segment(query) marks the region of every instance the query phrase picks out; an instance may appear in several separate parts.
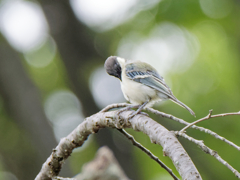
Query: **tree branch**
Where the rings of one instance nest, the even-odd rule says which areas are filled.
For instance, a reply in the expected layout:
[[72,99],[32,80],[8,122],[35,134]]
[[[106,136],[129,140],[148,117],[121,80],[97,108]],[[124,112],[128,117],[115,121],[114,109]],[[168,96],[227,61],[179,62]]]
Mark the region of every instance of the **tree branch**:
[[78,174],[73,178],[54,177],[53,180],[102,180],[129,180],[129,179],[124,173],[119,164],[114,156],[113,152],[106,146],[102,146],[97,152],[95,158],[91,161],[83,165],[82,172]]
[[172,176],[174,180],[179,180],[177,176],[173,173],[171,169],[167,166],[160,160],[159,159],[158,157],[153,154],[152,153],[151,151],[146,148],[134,139],[134,137],[128,133],[123,129],[116,129],[120,132],[132,142],[132,144],[140,149],[149,156],[149,157],[155,161],[163,168]]
[[211,118],[222,117],[232,115],[240,115],[240,112],[234,113],[226,113],[222,114],[212,115],[212,110],[210,110],[208,115],[205,117],[195,121],[194,122],[189,124],[181,130],[180,130],[178,134],[180,134],[186,131],[186,129],[187,129],[192,126],[198,123]]
[[175,136],[174,132],[170,132],[165,128],[150,118],[139,114],[132,118],[130,122],[127,120],[132,111],[126,111],[121,113],[120,116],[116,116],[118,111],[112,111],[108,112],[100,112],[87,118],[71,133],[66,137],[62,139],[58,145],[53,151],[51,155],[43,165],[40,172],[34,180],[47,180],[52,178],[58,175],[64,162],[71,154],[73,149],[82,145],[87,138],[90,134],[95,133],[101,128],[109,127],[114,128],[132,128],[137,131],[141,131],[150,137],[151,142],[161,145],[163,147],[164,155],[169,156],[173,162],[180,175],[184,179],[191,180],[202,179],[199,173],[188,155],[184,149]]
[[224,165],[233,172],[236,177],[240,179],[240,173],[235,169],[226,161],[221,158],[220,155],[218,155],[217,151],[215,151],[211,149],[207,146],[204,144],[202,140],[197,140],[191,137],[184,133],[180,133],[180,130],[179,132],[175,132],[176,135],[181,136],[198,145],[205,153],[209,154],[214,157],[221,163]]
[[[235,144],[232,142],[223,137],[212,131],[206,128],[201,127],[194,125],[193,125],[189,127],[192,127],[190,128],[196,129],[207,134],[209,134],[216,138],[217,139],[221,140],[226,143],[240,151],[240,147]],[[192,124],[185,121],[182,119],[175,117],[172,115],[161,112],[158,111],[152,108],[146,108],[146,110],[150,112],[160,116],[163,117],[170,119],[185,125],[189,125]],[[232,115],[236,115],[235,113],[233,114],[230,113],[229,116],[230,114]],[[220,114],[219,116],[220,118],[222,114]]]
[[78,180],[75,178],[67,178],[59,177],[55,177],[51,180]]

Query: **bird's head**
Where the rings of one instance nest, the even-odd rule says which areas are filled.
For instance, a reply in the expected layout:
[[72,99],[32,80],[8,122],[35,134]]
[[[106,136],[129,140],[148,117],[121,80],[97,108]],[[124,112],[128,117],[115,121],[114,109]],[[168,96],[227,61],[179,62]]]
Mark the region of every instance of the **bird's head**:
[[106,72],[110,75],[120,79],[121,80],[122,80],[121,77],[122,71],[125,61],[125,59],[115,56],[110,56],[110,58],[109,56],[105,62],[104,66],[106,70]]

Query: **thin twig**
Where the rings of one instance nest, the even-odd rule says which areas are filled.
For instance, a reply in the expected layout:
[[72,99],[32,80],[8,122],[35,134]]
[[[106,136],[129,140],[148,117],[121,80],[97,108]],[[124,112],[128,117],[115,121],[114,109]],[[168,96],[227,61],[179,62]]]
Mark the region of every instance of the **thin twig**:
[[224,165],[233,172],[236,177],[240,179],[240,173],[235,169],[226,161],[221,158],[217,152],[211,149],[204,144],[202,140],[198,140],[191,137],[184,133],[176,132],[175,133],[176,135],[181,136],[198,145],[205,153],[209,154],[214,157],[221,163]]
[[[240,151],[240,147],[238,146],[234,143],[221,136],[214,132],[206,128],[201,127],[194,125],[192,125],[191,128],[196,129],[207,134],[209,134],[216,138],[217,139],[221,140],[226,143]],[[150,111],[150,112],[160,116],[163,117],[170,119],[185,125],[189,125],[190,123],[187,122],[182,119],[176,117],[172,115],[161,112],[152,108],[146,108],[146,110]],[[238,113],[240,113],[239,111]]]
[[117,104],[112,104],[107,106],[100,111],[101,112],[106,112],[111,109],[116,108],[124,107],[129,106],[132,104],[124,103],[119,103]]
[[213,109],[209,110],[208,118],[210,118],[212,114],[213,110],[211,110]]
[[[225,138],[210,130],[206,128],[201,127],[194,125],[189,126],[194,129],[196,129],[207,134],[209,134],[218,139],[226,143],[240,151],[240,146],[239,146]],[[182,119],[176,117],[172,115],[161,112],[152,108],[146,107],[145,109],[150,112],[163,117],[170,119],[185,125],[187,126],[191,124],[187,122]],[[132,104],[124,103],[121,103],[117,104],[113,104],[106,107],[100,112],[103,112],[108,111],[109,109],[129,106]],[[228,115],[235,115],[240,114],[240,110],[239,112],[234,114],[230,113],[225,113]],[[218,115],[214,115],[215,118],[215,116],[220,117],[224,115],[225,114],[220,114]],[[210,115],[212,117],[214,117],[210,114],[209,113],[207,117]]]
[[[155,114],[174,120],[178,122],[186,125],[187,126],[177,133],[177,134],[182,136],[199,145],[203,151],[213,156],[220,162],[226,166],[240,179],[240,173],[236,170],[224,160],[219,156],[217,152],[209,148],[201,141],[199,141],[191,137],[190,137],[184,133],[185,130],[190,127],[196,129],[197,129],[213,136],[217,139],[219,139],[225,142],[235,148],[239,150],[240,150],[240,147],[225,138],[210,130],[205,128],[194,125],[200,122],[211,118],[228,116],[229,115],[240,115],[240,112],[234,113],[226,113],[222,114],[212,115],[212,110],[210,110],[208,115],[207,116],[192,123],[189,123],[181,119],[180,119],[168,114],[160,112],[151,108],[144,108],[147,110]],[[128,106],[128,104],[121,104],[121,105],[117,107],[121,107]]]
[[123,129],[116,129],[120,132],[131,141],[133,145],[137,147],[147,154],[148,156],[154,160],[163,168],[172,176],[174,180],[179,180],[177,176],[173,173],[171,169],[165,165],[162,161],[149,150],[142,145],[138,142],[137,142],[133,136],[128,133]]
[[57,176],[58,177],[55,177],[51,180],[76,180],[78,179],[72,178],[65,178]]
[[222,117],[232,115],[240,115],[240,112],[234,113],[227,113],[214,115],[210,115],[212,114],[212,110],[210,110],[208,115],[205,117],[193,122],[193,123],[188,124],[188,125],[178,132],[181,133],[182,133],[186,131],[186,129],[187,129],[192,126],[198,123],[208,119],[218,117]]

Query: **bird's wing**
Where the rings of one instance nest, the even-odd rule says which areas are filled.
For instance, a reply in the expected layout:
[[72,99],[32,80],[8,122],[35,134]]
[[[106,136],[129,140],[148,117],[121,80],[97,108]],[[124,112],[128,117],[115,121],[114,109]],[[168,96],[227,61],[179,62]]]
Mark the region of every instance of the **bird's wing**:
[[130,66],[126,66],[126,74],[128,78],[136,82],[143,84],[160,92],[164,94],[171,100],[181,106],[187,109],[191,114],[195,116],[195,113],[187,106],[176,98],[173,94],[171,90],[166,84],[163,78],[153,69],[146,70],[137,68],[139,69]]
[[126,67],[126,74],[128,78],[136,82],[137,82],[141,83],[158,91],[166,95],[170,98],[172,99],[176,99],[176,98],[173,94],[171,90],[166,84],[164,80],[160,75],[153,71],[147,70],[146,72],[134,70],[135,69],[127,69]]

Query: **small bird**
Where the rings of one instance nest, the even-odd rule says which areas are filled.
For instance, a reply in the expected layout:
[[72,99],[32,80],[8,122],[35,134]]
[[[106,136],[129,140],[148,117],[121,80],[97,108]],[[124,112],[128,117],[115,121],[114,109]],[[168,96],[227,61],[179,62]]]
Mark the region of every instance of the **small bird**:
[[170,99],[172,101],[188,110],[195,117],[195,113],[187,106],[183,103],[178,100],[173,94],[171,90],[166,84],[164,80],[152,66],[147,63],[139,61],[128,60],[115,56],[109,56],[105,62],[104,66],[108,74],[117,78],[121,80],[121,88],[124,96],[126,100],[133,104],[140,105],[138,110],[137,110],[135,115],[141,111],[146,105],[150,107],[153,104],[158,101]]

